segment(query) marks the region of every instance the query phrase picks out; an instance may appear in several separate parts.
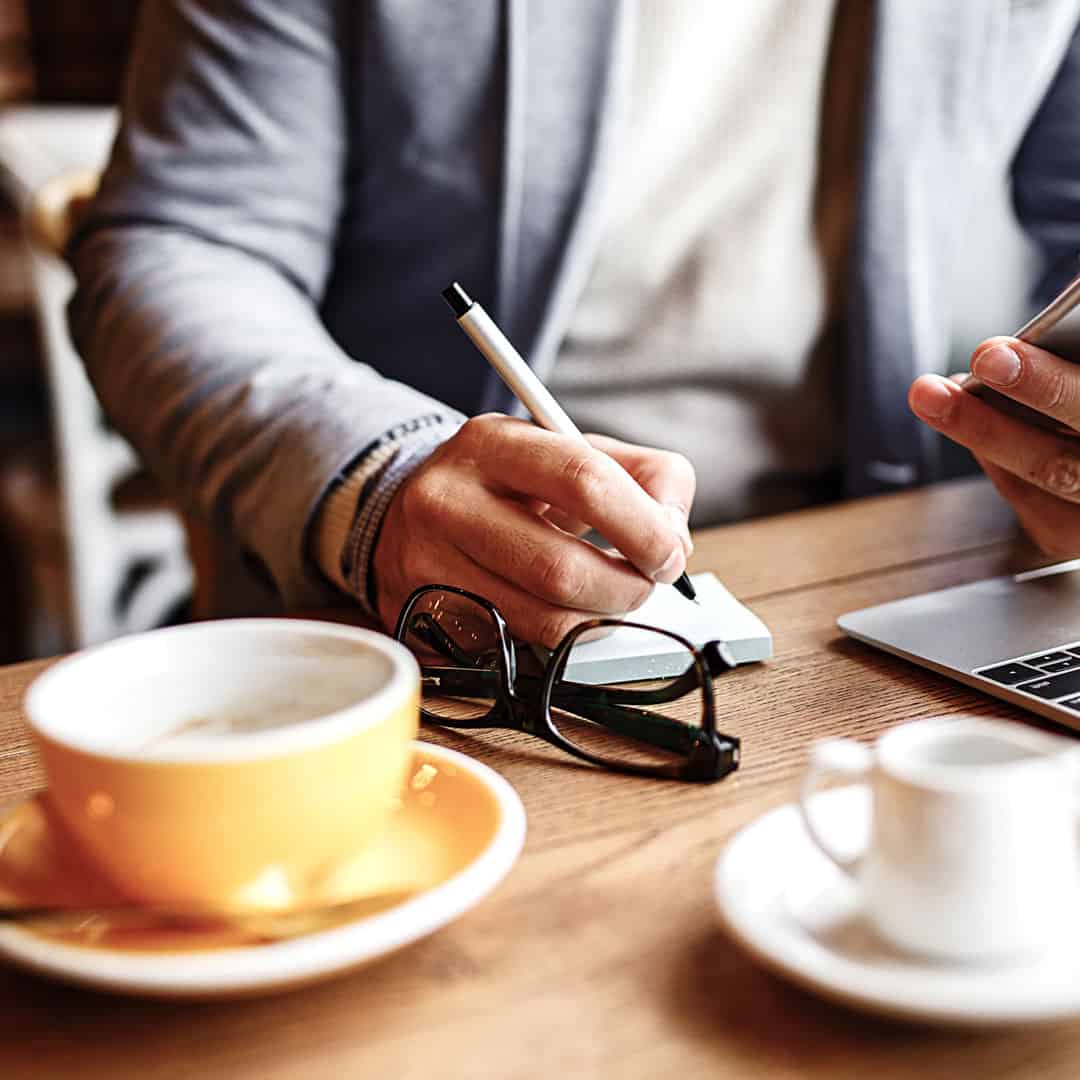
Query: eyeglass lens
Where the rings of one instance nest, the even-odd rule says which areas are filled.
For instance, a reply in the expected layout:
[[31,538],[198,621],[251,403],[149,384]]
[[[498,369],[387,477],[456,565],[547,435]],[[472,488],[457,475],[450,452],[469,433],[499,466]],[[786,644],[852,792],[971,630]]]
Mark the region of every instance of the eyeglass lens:
[[[551,686],[550,714],[553,727],[565,740],[587,754],[611,764],[638,767],[656,767],[685,760],[703,739],[704,691],[693,651],[661,631],[624,627],[617,630],[621,641],[631,638],[636,659],[631,662],[613,659],[603,640],[585,630],[576,637]],[[649,658],[649,678],[641,679],[641,656]]]
[[[446,668],[447,672],[440,676],[438,672],[424,674],[422,712],[431,719],[474,721],[481,720],[493,710],[498,689],[501,649],[498,625],[490,611],[473,600],[450,591],[430,590],[419,597],[407,619],[403,640],[425,669]],[[471,673],[468,679],[455,679],[450,672],[464,670]]]

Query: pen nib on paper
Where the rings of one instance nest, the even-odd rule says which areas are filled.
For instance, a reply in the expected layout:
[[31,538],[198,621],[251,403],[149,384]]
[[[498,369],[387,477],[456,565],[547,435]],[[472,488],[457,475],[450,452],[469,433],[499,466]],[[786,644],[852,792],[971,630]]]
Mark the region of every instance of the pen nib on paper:
[[683,596],[687,599],[697,603],[697,593],[687,573],[684,572],[674,583],[674,588]]

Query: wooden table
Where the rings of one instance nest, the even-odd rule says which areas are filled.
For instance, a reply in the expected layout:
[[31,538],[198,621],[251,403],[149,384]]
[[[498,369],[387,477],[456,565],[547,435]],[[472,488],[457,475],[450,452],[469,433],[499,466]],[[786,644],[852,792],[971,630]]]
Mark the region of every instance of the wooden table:
[[[1037,564],[1039,555],[1019,537],[1010,512],[981,480],[706,531],[698,536],[692,570],[712,569],[763,618],[775,634],[776,660],[729,676],[719,682],[722,725],[743,737],[744,765],[726,782],[706,787],[638,780],[587,770],[526,740],[495,748],[479,735],[429,735],[492,764],[519,790],[529,816],[529,836],[521,862],[492,896],[450,928],[374,966],[290,995],[239,1002],[190,1005],[123,999],[65,987],[0,967],[0,1075],[123,1077],[403,1077],[432,1080],[448,1077],[963,1077],[1080,1076],[1080,1024],[985,1035],[932,1032],[867,1018],[800,992],[757,967],[717,929],[711,898],[711,872],[722,845],[742,824],[792,798],[810,740],[829,733],[869,738],[900,720],[956,711],[1022,717],[1016,710],[841,637],[833,620],[847,609]],[[0,803],[35,790],[42,779],[19,715],[20,696],[41,663],[0,669]]]

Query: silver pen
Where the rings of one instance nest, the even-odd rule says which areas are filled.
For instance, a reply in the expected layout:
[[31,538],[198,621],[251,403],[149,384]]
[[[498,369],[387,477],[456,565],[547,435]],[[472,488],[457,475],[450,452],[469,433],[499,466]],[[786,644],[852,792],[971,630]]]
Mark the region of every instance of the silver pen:
[[[459,283],[454,282],[441,293],[453,312],[459,325],[540,427],[553,432],[573,437],[587,443],[583,435],[547,388],[480,304],[472,300]],[[685,570],[673,586],[688,599],[696,601],[696,592]]]

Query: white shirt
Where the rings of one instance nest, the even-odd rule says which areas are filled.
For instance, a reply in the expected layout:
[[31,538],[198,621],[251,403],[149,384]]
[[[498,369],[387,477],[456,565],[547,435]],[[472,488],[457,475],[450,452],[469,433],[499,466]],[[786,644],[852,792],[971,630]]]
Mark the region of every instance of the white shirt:
[[[597,257],[550,381],[554,392],[581,428],[684,452],[697,466],[699,488],[692,523],[705,524],[813,501],[840,458],[842,405],[832,383],[840,375],[834,350],[816,350],[834,310],[837,290],[830,288],[829,257],[842,263],[842,249],[827,254],[819,236],[819,160],[828,58],[838,0],[756,0],[752,3],[718,3],[714,0],[638,0],[638,27],[631,99],[608,194],[605,226]],[[855,174],[850,161],[834,171],[849,181]],[[850,189],[843,201],[850,219]]]

